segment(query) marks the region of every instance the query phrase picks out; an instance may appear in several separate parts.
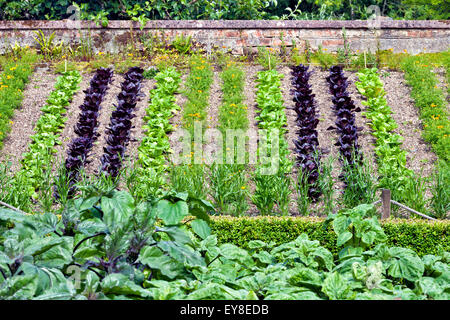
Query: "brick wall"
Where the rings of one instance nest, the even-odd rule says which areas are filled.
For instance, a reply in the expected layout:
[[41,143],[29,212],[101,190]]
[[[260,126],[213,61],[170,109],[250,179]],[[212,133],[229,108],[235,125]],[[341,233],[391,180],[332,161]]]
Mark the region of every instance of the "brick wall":
[[130,28],[133,27],[135,36],[145,33],[163,33],[172,40],[177,34],[191,35],[193,39],[203,44],[208,48],[214,46],[232,49],[234,53],[239,54],[255,51],[258,46],[280,47],[283,43],[280,38],[283,33],[284,45],[291,47],[293,40],[301,49],[308,40],[312,48],[316,48],[320,45],[332,52],[343,45],[342,28],[346,29],[349,43],[352,50],[368,50],[375,51],[378,45],[381,50],[392,49],[397,53],[406,50],[411,53],[444,51],[450,48],[450,21],[405,21],[380,19],[369,21],[249,21],[244,20],[222,21],[149,21],[142,32],[138,23],[130,21],[110,21],[107,28],[98,27],[93,22],[65,20],[55,21],[0,21],[0,52],[4,52],[5,48],[16,42],[22,45],[35,45],[33,38],[35,30],[41,29],[47,35],[55,32],[57,40],[62,39],[67,42],[75,43],[79,41],[81,35],[90,33],[96,50],[115,52],[131,41]]

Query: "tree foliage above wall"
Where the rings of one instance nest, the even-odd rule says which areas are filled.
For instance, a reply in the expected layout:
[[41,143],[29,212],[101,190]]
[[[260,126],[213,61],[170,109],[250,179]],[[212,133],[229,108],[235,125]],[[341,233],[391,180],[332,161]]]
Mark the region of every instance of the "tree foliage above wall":
[[120,19],[129,19],[132,11],[148,19],[165,19],[182,20],[187,19],[224,20],[245,19],[249,20],[266,19],[364,19],[370,18],[375,13],[375,9],[367,9],[373,5],[380,7],[379,14],[396,19],[450,19],[450,8],[447,0],[288,0],[222,0],[218,1],[202,0],[150,0],[146,1],[132,0],[108,1],[103,0],[89,1],[53,0],[24,0],[18,1],[0,0],[0,20],[17,20],[30,19],[52,20],[74,18],[75,7],[80,8],[80,19],[93,19],[101,17],[106,17],[111,20]]

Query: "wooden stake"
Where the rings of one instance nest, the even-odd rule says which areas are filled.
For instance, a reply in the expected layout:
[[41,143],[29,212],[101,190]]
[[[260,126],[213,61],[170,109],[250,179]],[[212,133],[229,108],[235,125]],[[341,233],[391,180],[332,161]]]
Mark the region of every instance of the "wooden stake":
[[382,219],[387,219],[390,217],[391,209],[391,191],[388,189],[382,189],[381,199],[382,201],[382,208],[383,210],[382,215]]

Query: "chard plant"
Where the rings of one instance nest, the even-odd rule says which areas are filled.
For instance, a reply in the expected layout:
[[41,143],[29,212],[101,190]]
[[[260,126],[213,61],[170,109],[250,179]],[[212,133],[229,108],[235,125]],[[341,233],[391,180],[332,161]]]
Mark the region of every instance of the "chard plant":
[[374,206],[365,204],[329,216],[328,220],[337,236],[337,246],[342,248],[337,258],[317,240],[310,240],[306,234],[302,234],[292,241],[278,245],[257,240],[250,241],[246,250],[229,243],[219,243],[209,224],[208,213],[214,209],[209,202],[181,193],[169,192],[163,196],[137,202],[129,193],[112,189],[101,191],[92,189],[82,197],[69,200],[59,217],[50,212],[42,215],[28,215],[9,209],[0,208],[0,298],[8,300],[25,300],[29,299],[48,300],[60,299],[75,300],[178,300],[182,299],[195,300],[211,299],[228,300],[283,300],[287,299],[306,300],[449,300],[448,285],[450,254],[442,249],[437,254],[420,257],[412,250],[396,246],[390,247],[385,244],[386,235],[374,214]]

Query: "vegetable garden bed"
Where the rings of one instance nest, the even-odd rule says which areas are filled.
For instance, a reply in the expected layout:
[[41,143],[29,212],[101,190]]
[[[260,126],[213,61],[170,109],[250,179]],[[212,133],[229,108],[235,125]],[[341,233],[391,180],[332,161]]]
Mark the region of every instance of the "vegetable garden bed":
[[[390,70],[380,70],[378,74],[386,92],[386,98],[397,127],[394,132],[404,138],[400,147],[404,152],[406,167],[414,171],[414,177],[428,177],[432,174],[437,157],[422,137],[423,127],[419,112],[410,96],[410,88],[404,79],[403,73]],[[12,119],[12,132],[7,136],[0,156],[4,161],[8,156],[12,162],[11,170],[16,172],[19,166],[20,155],[28,150],[30,141],[28,137],[33,133],[32,129],[40,112],[37,108],[44,98],[40,98],[49,93],[48,87],[55,81],[55,73],[49,69],[38,69],[24,93],[25,98],[20,109]],[[326,162],[328,158],[333,158],[333,162],[330,166],[330,177],[333,181],[332,200],[337,202],[344,187],[344,182],[339,177],[342,171],[342,164],[337,160],[340,155],[339,149],[335,144],[339,136],[336,132],[327,130],[336,120],[332,107],[332,97],[326,78],[330,72],[317,67],[311,67],[311,91],[317,103],[317,127],[318,149],[322,154],[322,162]],[[295,161],[295,146],[293,141],[297,139],[297,128],[295,111],[289,109],[294,106],[291,93],[293,88],[291,70],[288,66],[281,66],[272,71],[281,76],[280,89],[280,97],[286,122],[279,128],[285,130],[283,136],[289,148],[288,157],[293,165]],[[204,110],[199,113],[200,119],[204,119],[204,129],[211,128],[223,129],[234,128],[232,123],[220,124],[219,115],[223,118],[224,99],[222,74],[225,70],[222,64],[214,64],[212,76],[213,81],[204,88],[212,88]],[[123,79],[120,74],[115,74],[113,81],[102,103],[98,118],[98,140],[94,143],[86,169],[89,174],[99,173],[100,160],[105,144],[105,131],[114,107],[114,101],[119,91],[118,87]],[[245,108],[248,125],[244,129],[257,129],[258,104],[256,96],[256,78],[264,69],[257,63],[248,63],[243,65],[236,65],[237,70],[244,71],[243,98],[241,108]],[[139,156],[138,149],[147,129],[143,117],[156,81],[144,79],[143,84],[142,96],[136,109],[136,117],[132,118],[132,136],[126,154],[130,159],[127,165],[131,167]],[[82,91],[86,89],[93,74],[85,73],[81,84],[72,101],[67,107],[67,119],[61,133],[61,144],[56,144],[56,152],[53,156],[60,161],[66,157],[69,142],[74,136],[73,128],[79,114],[79,107],[84,96]],[[377,175],[379,164],[375,160],[373,131],[367,118],[356,111],[356,126],[358,130],[359,147],[373,174]],[[243,194],[246,204],[243,212],[221,212],[225,214],[246,215],[259,215],[258,202],[252,200],[259,191],[255,189],[255,181],[252,176],[256,169],[253,165],[246,165]],[[196,101],[191,102],[194,111],[184,112],[186,105],[185,87],[186,83],[182,82],[177,90],[172,93],[176,100],[175,104],[181,111],[173,113],[168,119],[172,125],[166,133],[170,135],[171,130],[185,126],[190,115],[196,115],[195,108]],[[284,192],[288,194],[285,201],[288,209],[284,210],[284,214],[294,215],[299,214],[297,203],[299,198],[296,188],[297,178],[299,171],[295,165],[288,170],[293,183]],[[364,98],[355,87],[359,77],[355,71],[344,70],[344,74],[349,80],[348,92],[355,105],[365,111]],[[312,201],[306,214],[323,215],[324,199],[316,203]],[[214,202],[215,198],[205,190],[213,188],[205,166],[202,174],[205,181],[202,193]],[[423,201],[427,201],[433,197],[430,187],[419,190]],[[273,212],[283,214],[277,207],[285,205],[276,201],[275,195],[266,203],[275,202]],[[183,68],[178,71],[184,80],[190,73],[189,69]],[[413,199],[396,198],[411,206]],[[179,186],[180,189],[186,189],[191,181]],[[231,114],[229,121],[239,121]],[[40,92],[36,101],[35,93],[36,89]],[[166,155],[165,165],[170,165]],[[226,113],[234,113],[229,107]],[[268,189],[260,192],[275,192]],[[415,209],[424,210],[424,206]],[[172,141],[171,149],[175,148]],[[167,170],[160,172],[167,174]],[[199,91],[203,89],[193,89]]]
[[[426,61],[407,56],[396,70],[359,67],[357,71],[327,63],[323,67],[280,60],[268,49],[252,59],[225,55],[171,54],[133,60],[135,52],[121,58],[107,56],[104,62],[60,61],[31,73],[35,61],[21,60],[30,74],[19,81],[6,82],[13,77],[6,68],[0,78],[18,92],[10,104],[7,96],[0,91],[0,110],[8,111],[1,123],[8,131],[0,157],[0,297],[11,299],[272,299],[448,299],[449,254],[448,221],[427,222],[416,219],[390,219],[380,223],[374,203],[381,188],[390,188],[393,199],[442,220],[449,214],[448,117],[445,100]],[[244,150],[226,142],[231,128],[238,138],[248,135]],[[67,279],[73,267],[81,273],[81,290]],[[173,158],[179,148],[186,149],[179,159]],[[84,73],[80,65],[93,67]]]

